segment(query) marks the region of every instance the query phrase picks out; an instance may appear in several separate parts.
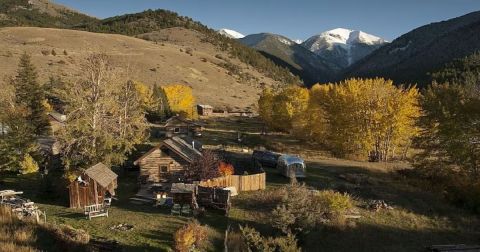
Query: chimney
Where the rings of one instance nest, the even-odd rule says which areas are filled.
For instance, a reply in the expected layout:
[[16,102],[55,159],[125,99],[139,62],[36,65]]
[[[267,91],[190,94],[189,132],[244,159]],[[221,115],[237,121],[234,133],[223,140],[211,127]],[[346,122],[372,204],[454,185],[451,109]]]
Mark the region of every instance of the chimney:
[[192,142],[192,148],[195,149],[195,143],[193,139]]

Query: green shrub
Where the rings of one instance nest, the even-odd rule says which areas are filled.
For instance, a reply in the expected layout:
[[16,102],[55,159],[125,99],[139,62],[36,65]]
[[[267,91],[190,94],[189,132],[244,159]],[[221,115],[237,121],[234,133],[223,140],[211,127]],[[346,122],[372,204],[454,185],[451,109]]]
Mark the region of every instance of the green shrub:
[[349,195],[331,191],[314,191],[303,185],[297,183],[293,183],[280,189],[283,196],[280,202],[272,212],[271,221],[272,226],[278,228],[285,234],[292,233],[301,233],[305,234],[316,228],[326,224],[344,224],[345,220],[344,213],[354,206]]
[[274,252],[278,251],[287,252],[300,252],[301,250],[297,244],[297,240],[293,234],[289,233],[286,235],[273,238],[274,237],[264,237],[257,231],[253,228],[247,226],[245,227],[240,226],[240,230],[242,234],[245,243],[248,248],[248,251],[257,252]]

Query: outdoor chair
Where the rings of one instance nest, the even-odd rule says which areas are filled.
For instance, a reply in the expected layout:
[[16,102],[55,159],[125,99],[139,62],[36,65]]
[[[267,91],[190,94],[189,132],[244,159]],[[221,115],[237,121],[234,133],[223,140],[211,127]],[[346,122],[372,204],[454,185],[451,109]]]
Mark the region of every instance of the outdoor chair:
[[160,206],[164,206],[167,200],[166,198],[161,198],[157,200],[155,205],[156,207]]
[[184,205],[183,205],[181,210],[181,214],[187,215],[191,215],[192,212],[191,209],[190,205],[186,204]]
[[175,214],[180,215],[181,213],[181,208],[180,204],[174,204],[171,210],[171,214],[173,215]]

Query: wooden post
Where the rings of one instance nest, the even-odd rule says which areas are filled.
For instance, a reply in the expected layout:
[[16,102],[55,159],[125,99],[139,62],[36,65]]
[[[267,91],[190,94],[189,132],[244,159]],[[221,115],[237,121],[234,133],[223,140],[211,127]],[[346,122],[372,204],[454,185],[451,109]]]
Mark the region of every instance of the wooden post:
[[95,199],[95,204],[98,205],[98,194],[97,187],[97,183],[94,179],[94,191],[95,197],[94,195]]
[[77,182],[75,182],[76,192],[77,198],[77,202],[74,207],[75,208],[80,208],[80,200],[79,185],[78,187],[79,183]]

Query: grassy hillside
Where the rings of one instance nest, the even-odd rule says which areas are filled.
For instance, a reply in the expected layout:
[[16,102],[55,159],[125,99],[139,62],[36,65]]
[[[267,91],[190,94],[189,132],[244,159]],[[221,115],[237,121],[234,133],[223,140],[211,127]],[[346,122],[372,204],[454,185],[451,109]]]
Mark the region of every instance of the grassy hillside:
[[96,19],[67,8],[63,6],[52,3],[46,0],[2,0],[0,7],[0,27],[19,26],[55,27],[60,28],[66,28],[83,24],[84,23],[95,21]]
[[158,31],[166,28],[179,27],[197,31],[204,35],[202,40],[215,45],[218,50],[228,52],[230,56],[234,57],[247,64],[257,69],[268,77],[289,84],[296,84],[301,82],[299,78],[291,74],[286,68],[280,67],[255,50],[245,46],[233,39],[224,36],[211,29],[197,21],[195,21],[188,17],[181,16],[174,12],[158,9],[160,10],[148,10],[140,13],[118,16],[76,27],[76,28],[92,32],[109,33],[121,34],[131,36]]
[[[33,61],[40,73],[41,82],[46,82],[50,76],[60,76],[64,79],[74,81],[79,73],[81,60],[93,52],[104,52],[111,56],[114,64],[120,67],[130,66],[132,78],[150,85],[157,84],[162,85],[173,83],[179,83],[191,86],[198,102],[210,104],[219,107],[228,107],[242,109],[253,109],[262,86],[266,86],[275,88],[283,84],[265,76],[258,71],[223,52],[219,52],[212,44],[204,41],[204,35],[199,32],[181,28],[164,29],[148,36],[158,35],[160,39],[166,37],[159,42],[153,42],[127,36],[112,34],[93,33],[80,31],[44,28],[21,27],[17,28],[6,28],[0,29],[0,67],[4,76],[14,76],[17,67],[19,58],[24,51],[32,55]],[[56,55],[51,55],[54,50]]]

